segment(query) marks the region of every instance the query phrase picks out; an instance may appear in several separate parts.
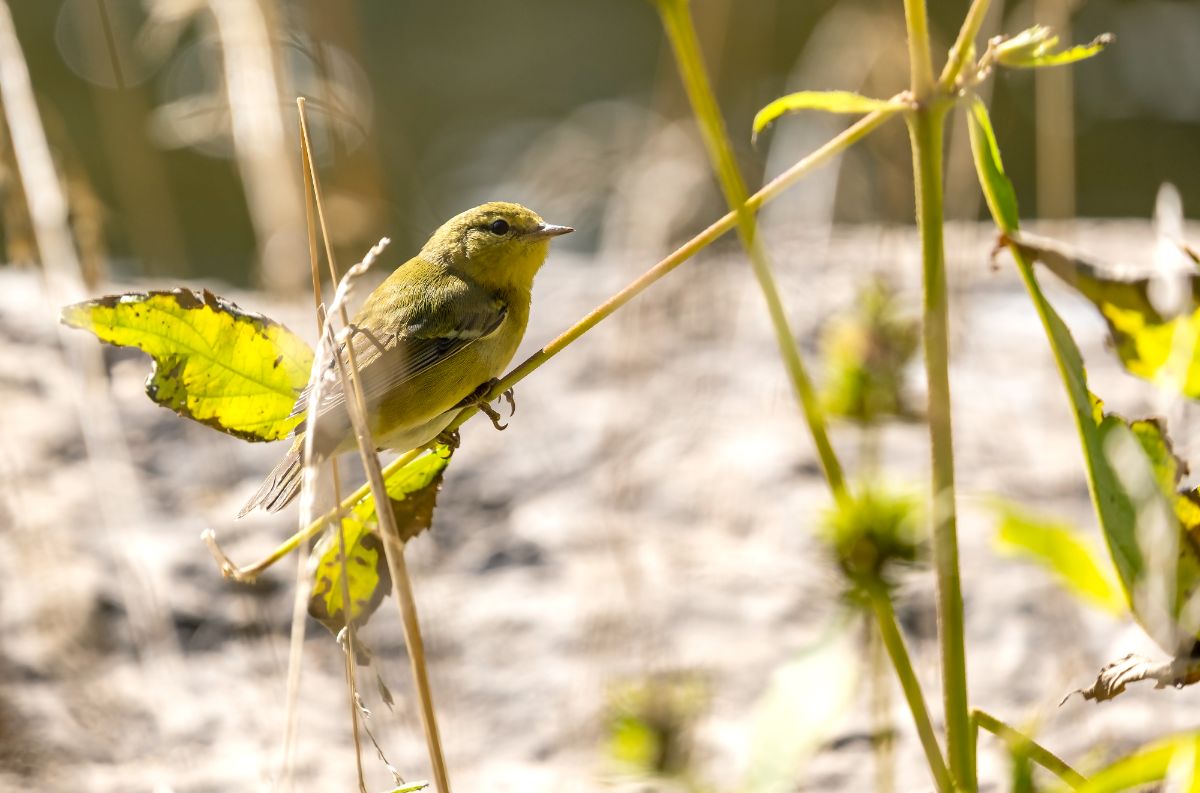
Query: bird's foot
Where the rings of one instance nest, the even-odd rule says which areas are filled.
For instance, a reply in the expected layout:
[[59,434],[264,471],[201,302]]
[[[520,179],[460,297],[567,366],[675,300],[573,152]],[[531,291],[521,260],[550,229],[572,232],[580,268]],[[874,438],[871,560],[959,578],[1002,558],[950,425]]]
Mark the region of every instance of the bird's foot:
[[[509,425],[502,423],[501,413],[492,407],[487,398],[500,381],[494,378],[479,386],[474,392],[459,403],[458,407],[475,407],[481,412],[488,416],[496,429],[502,431]],[[515,414],[515,398],[513,389],[509,388],[500,395],[508,402],[510,408],[510,417]]]
[[461,446],[461,433],[457,430],[449,430],[441,432],[435,439],[435,443],[445,446],[449,449],[451,454]]

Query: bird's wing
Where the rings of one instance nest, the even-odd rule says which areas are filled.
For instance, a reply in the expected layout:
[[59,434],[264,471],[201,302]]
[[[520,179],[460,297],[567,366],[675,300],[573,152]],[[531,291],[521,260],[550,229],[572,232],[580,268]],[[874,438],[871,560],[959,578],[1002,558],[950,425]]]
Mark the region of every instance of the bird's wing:
[[[368,409],[378,405],[384,397],[412,379],[496,331],[507,314],[507,305],[503,300],[487,294],[479,287],[469,285],[461,288],[444,290],[432,300],[420,302],[401,301],[406,305],[421,307],[395,316],[384,328],[369,327],[363,320],[369,305],[355,317],[351,339]],[[318,416],[343,408],[344,394],[337,366],[331,357],[322,372],[323,382]],[[306,387],[293,407],[292,416],[305,414],[310,388]],[[349,360],[344,341],[339,347],[339,356],[348,368]],[[304,431],[303,423],[295,431]]]

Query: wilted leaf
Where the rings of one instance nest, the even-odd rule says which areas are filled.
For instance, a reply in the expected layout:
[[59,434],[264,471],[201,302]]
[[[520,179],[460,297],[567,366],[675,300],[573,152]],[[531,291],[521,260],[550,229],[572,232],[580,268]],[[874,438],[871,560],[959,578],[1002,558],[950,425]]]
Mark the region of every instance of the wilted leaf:
[[998,546],[1008,554],[1022,557],[1041,565],[1054,575],[1065,588],[1087,602],[1113,614],[1125,612],[1127,608],[1123,594],[1091,546],[1085,542],[1068,525],[1039,518],[1021,511],[1012,504],[999,505],[1001,520],[997,530]]
[[[366,622],[389,591],[392,584],[378,527],[373,497],[368,495],[341,521],[346,550],[346,573],[350,604],[350,623],[360,626]],[[451,453],[447,447],[439,446],[431,453],[423,455],[389,476],[385,482],[401,539],[407,541],[431,526],[438,491]],[[324,536],[313,551],[318,561],[308,608],[310,614],[336,634],[346,625],[343,592],[341,550],[337,533],[332,531]]]
[[1200,399],[1200,273],[1194,271],[1166,277],[1186,285],[1187,302],[1181,313],[1165,316],[1154,304],[1151,291],[1158,285],[1167,286],[1165,278],[1123,273],[1063,244],[1033,235],[1015,232],[1006,234],[1004,241],[1028,258],[1041,262],[1053,273],[1092,302],[1108,324],[1118,354],[1124,366],[1133,374],[1165,387],[1177,389],[1190,398]]
[[1088,44],[1075,46],[1066,50],[1055,52],[1060,38],[1048,27],[1036,25],[1012,37],[998,37],[988,42],[993,61],[1010,68],[1036,68],[1068,64],[1093,57],[1116,39],[1112,34],[1103,34]]
[[261,315],[248,312],[206,290],[200,294],[184,289],[115,295],[64,307],[61,318],[66,325],[91,331],[106,343],[140,348],[155,360],[145,388],[152,400],[198,422],[248,441],[269,441],[286,437],[301,419],[290,416],[295,401],[308,380],[313,353],[306,343],[285,327]]
[[1129,684],[1145,680],[1154,680],[1156,688],[1181,687],[1200,682],[1200,663],[1195,659],[1175,659],[1167,662],[1153,661],[1133,653],[1103,667],[1093,686],[1073,692],[1083,695],[1084,699],[1099,702],[1110,700],[1121,694]]
[[[1183,604],[1199,580],[1189,535],[1179,530],[1177,547],[1182,555],[1171,555],[1170,562],[1176,566],[1171,603],[1158,596],[1163,576],[1171,577],[1172,571],[1148,570],[1144,548],[1163,556],[1158,542],[1143,543],[1140,535],[1154,527],[1147,516],[1177,514],[1189,505],[1181,505],[1174,489],[1179,468],[1159,425],[1153,422],[1132,422],[1103,412],[1103,404],[1089,392],[1082,357],[1067,326],[1046,299],[1034,275],[1031,260],[1018,245],[1012,249],[1020,274],[1042,321],[1071,403],[1082,444],[1093,502],[1130,609],[1151,637],[1172,654],[1180,652],[1183,636],[1191,630],[1177,623]],[[996,222],[1009,238],[1017,232],[1016,206],[1012,188],[1004,172],[986,109],[978,98],[973,99],[969,119],[972,148],[980,181]],[[1133,450],[1122,462],[1120,477],[1109,457],[1109,449]],[[1130,493],[1129,484],[1141,477],[1152,484]],[[1153,597],[1145,597],[1149,583],[1157,587]]]
[[752,135],[756,137],[764,129],[783,115],[806,110],[811,110],[842,114],[864,114],[897,106],[894,101],[871,98],[847,91],[802,91],[778,98],[761,109],[755,116],[752,127]]
[[756,707],[751,742],[751,753],[746,781],[740,789],[748,793],[786,793],[795,789],[803,767],[830,735],[853,700],[859,678],[858,653],[851,639],[848,622],[801,657],[780,667],[773,673],[769,688]]

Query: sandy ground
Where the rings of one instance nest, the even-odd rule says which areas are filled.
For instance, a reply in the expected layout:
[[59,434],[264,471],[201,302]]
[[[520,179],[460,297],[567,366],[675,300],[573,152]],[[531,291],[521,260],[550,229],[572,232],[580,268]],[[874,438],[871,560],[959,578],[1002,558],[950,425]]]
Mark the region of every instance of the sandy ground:
[[[721,790],[737,789],[750,756],[755,705],[780,667],[821,647],[839,610],[837,580],[811,530],[829,501],[746,265],[726,247],[690,263],[520,385],[516,418],[504,434],[473,421],[448,474],[432,532],[413,543],[410,556],[452,778],[458,791],[585,791],[640,786],[614,779],[602,749],[606,690],[621,681],[680,669],[700,676],[709,695],[695,732],[696,774]],[[186,793],[271,790],[280,769],[294,564],[285,561],[253,588],[224,581],[197,537],[211,527],[237,560],[255,559],[294,529],[294,514],[232,518],[281,449],[243,443],[177,418],[142,395],[146,361],[128,352],[106,352],[119,442],[105,436],[102,396],[81,390],[78,361],[62,354],[51,313],[32,273],[0,269],[0,697],[0,790]],[[1016,724],[1035,723],[1045,743],[1084,769],[1123,749],[1173,730],[1195,727],[1200,692],[1133,689],[1113,704],[1057,703],[1106,662],[1131,651],[1156,652],[1132,625],[1077,606],[1039,570],[996,554],[987,495],[999,494],[1072,521],[1096,540],[1074,426],[1040,326],[1010,265],[989,269],[987,231],[965,226],[949,232],[955,332],[952,367],[971,692],[976,704]],[[872,271],[888,272],[915,310],[917,265],[912,231],[861,228],[771,241],[796,330],[812,353],[819,324],[851,302],[855,284]],[[304,648],[294,790],[353,790],[354,764],[341,656],[329,633],[310,621]],[[872,790],[871,723],[853,648],[815,688],[850,692],[794,789]],[[388,599],[365,633],[398,706],[389,712],[369,677],[363,687],[377,735],[390,761],[409,779],[428,778],[395,605]],[[562,255],[540,276],[525,350],[534,349],[647,265],[651,257],[619,264]],[[1168,411],[1183,455],[1196,459],[1195,418],[1118,369],[1104,349],[1104,326],[1082,301],[1050,282],[1048,291],[1081,342],[1096,391],[1128,414]],[[899,608],[939,725],[931,573],[919,570],[903,578]],[[925,428],[895,423],[881,435],[886,479],[921,488],[928,468]],[[1146,223],[1081,228],[1078,238],[1096,250],[1145,259],[1153,245]],[[932,789],[898,691],[892,700],[899,733],[896,791]],[[306,307],[215,288],[312,336]],[[985,737],[979,767],[989,790],[1005,789],[1006,759]],[[852,472],[858,439],[853,427],[838,427],[833,438]],[[385,790],[389,778],[369,748],[364,754],[371,790]],[[807,695],[795,711],[821,710]],[[913,394],[920,401],[920,371],[912,371]]]

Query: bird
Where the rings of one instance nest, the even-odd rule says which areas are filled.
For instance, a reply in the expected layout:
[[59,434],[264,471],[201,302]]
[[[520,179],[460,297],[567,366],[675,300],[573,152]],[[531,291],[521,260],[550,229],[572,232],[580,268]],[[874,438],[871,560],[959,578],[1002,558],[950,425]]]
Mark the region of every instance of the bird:
[[[550,240],[575,229],[547,223],[533,211],[516,203],[493,201],[462,212],[440,226],[416,255],[398,267],[369,295],[351,321],[348,339],[341,342],[336,353],[348,368],[347,343],[353,346],[373,438],[379,448],[408,451],[437,440],[464,405],[479,402],[514,356],[528,325],[534,278],[547,258]],[[313,431],[314,458],[318,462],[357,448],[332,352],[322,366],[324,380],[315,417],[306,415],[311,384],[298,397],[291,416],[304,416],[292,433],[292,446],[241,510],[239,519],[256,508],[278,512],[294,499],[301,488],[305,434]],[[499,417],[489,408],[494,424]]]

